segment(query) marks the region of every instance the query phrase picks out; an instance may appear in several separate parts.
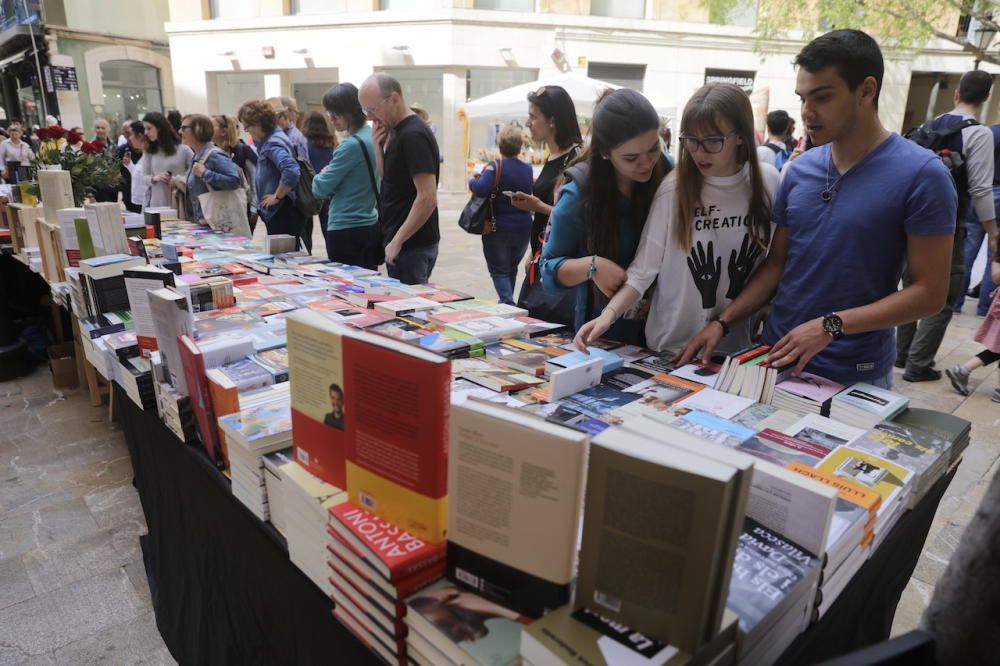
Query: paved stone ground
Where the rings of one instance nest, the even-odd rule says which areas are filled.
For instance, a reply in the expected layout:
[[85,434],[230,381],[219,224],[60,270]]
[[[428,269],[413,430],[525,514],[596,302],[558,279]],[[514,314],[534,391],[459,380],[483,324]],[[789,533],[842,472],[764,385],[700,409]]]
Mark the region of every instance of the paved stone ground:
[[[22,380],[0,383],[0,664],[174,664],[155,627],[137,536],[146,530],[121,430],[107,419],[107,408],[91,408],[82,391],[55,392],[44,366]],[[997,383],[995,371],[979,371],[973,376],[974,393],[966,399],[954,393],[946,381],[912,385],[897,379],[896,386],[917,405],[952,412],[973,422],[973,439],[962,466],[940,506],[919,563],[898,609],[893,634],[914,629],[936,583],[1000,463],[1000,407],[988,398]],[[457,228],[457,218],[465,197],[444,194],[441,198],[442,245],[433,280],[484,297],[494,297],[478,240]],[[939,367],[947,367],[980,351],[971,339],[980,318],[963,313],[955,318],[939,354]],[[322,238],[316,230],[316,254],[322,255]]]

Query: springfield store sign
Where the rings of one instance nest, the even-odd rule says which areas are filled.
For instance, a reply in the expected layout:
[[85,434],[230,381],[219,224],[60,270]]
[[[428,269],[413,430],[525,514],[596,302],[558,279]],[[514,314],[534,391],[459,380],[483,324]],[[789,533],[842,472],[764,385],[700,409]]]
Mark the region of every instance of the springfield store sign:
[[753,92],[756,71],[716,69],[706,69],[704,82],[705,84],[716,83],[728,83],[733,84],[741,88],[748,94]]

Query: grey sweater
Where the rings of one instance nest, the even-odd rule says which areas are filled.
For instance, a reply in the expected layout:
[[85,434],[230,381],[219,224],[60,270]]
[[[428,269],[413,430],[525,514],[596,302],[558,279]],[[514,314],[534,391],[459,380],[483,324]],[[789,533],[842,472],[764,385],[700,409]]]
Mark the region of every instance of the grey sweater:
[[154,154],[145,153],[143,157],[143,178],[145,183],[149,185],[146,202],[143,207],[154,207],[169,206],[171,202],[171,195],[169,183],[160,182],[152,183],[152,176],[164,172],[169,172],[174,176],[185,177],[193,161],[193,151],[187,145],[179,145],[173,155],[168,155],[161,151]]

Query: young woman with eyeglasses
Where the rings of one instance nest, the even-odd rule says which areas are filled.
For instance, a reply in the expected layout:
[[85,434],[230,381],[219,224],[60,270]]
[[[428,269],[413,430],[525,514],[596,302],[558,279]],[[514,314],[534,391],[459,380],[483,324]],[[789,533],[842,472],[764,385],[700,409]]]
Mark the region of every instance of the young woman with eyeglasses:
[[[544,289],[554,293],[571,288],[576,289],[575,328],[594,317],[625,283],[625,268],[632,262],[651,203],[666,171],[658,136],[659,116],[648,100],[636,91],[624,88],[604,94],[594,109],[590,146],[564,174],[565,180],[552,211],[549,235],[542,250],[540,265]],[[640,314],[606,326],[607,337],[631,344],[643,344],[643,322]]]
[[[687,103],[681,121],[680,150],[677,169],[662,182],[652,203],[639,246],[622,286],[597,318],[581,327],[575,341],[580,349],[603,333],[657,281],[645,329],[647,345],[659,351],[678,351],[741,292],[750,275],[764,259],[771,236],[771,211],[780,176],[773,166],[758,163],[755,146],[752,110],[747,94],[732,84],[713,84],[702,87]],[[738,349],[749,344],[750,332],[747,320],[726,336],[724,349]],[[719,321],[728,334],[730,323]]]

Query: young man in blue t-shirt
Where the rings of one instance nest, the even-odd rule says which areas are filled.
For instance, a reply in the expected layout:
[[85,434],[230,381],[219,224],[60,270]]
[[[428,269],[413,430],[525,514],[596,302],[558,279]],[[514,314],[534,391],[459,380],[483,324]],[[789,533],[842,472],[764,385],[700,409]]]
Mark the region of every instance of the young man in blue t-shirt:
[[[777,367],[793,365],[796,374],[804,369],[843,383],[863,381],[890,388],[895,351],[893,327],[940,311],[946,302],[957,199],[951,176],[938,157],[882,127],[877,110],[884,69],[881,51],[869,34],[855,30],[836,30],[811,41],[797,56],[796,93],[802,101],[802,119],[815,148],[801,155],[789,168],[776,197],[773,216],[776,228],[768,256],[736,300],[689,342],[678,357],[685,362],[701,351],[708,356],[729,330],[730,323],[751,315],[771,301],[772,307],[762,341],[774,345],[770,358]],[[909,266],[910,284],[897,292],[904,262]]]

